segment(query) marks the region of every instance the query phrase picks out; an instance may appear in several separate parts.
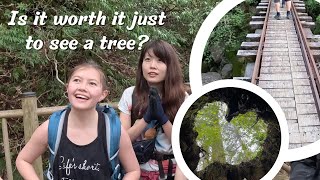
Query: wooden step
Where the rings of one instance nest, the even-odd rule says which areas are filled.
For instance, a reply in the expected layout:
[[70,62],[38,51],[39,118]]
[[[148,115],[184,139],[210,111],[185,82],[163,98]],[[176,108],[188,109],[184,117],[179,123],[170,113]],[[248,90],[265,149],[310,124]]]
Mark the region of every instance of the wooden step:
[[263,27],[264,21],[250,21],[249,26],[250,24],[251,29],[255,30],[256,29],[262,29]]
[[319,42],[320,40],[320,35],[313,35],[310,39],[310,41],[315,42]]
[[314,35],[314,38],[316,38],[320,39],[320,35]]
[[315,56],[320,56],[320,50],[310,50],[312,51],[312,55]]
[[303,12],[298,13],[300,12],[296,13],[299,15],[297,16],[308,16],[308,14],[306,13],[301,13]]
[[250,41],[260,41],[261,34],[251,33],[249,34],[247,34],[246,38]]
[[260,16],[265,16],[267,12],[265,11],[260,11],[256,14]]
[[308,28],[313,29],[315,27],[315,23],[314,22],[310,22],[302,21],[301,22],[303,28]]
[[310,49],[319,50],[320,50],[320,42],[309,42],[309,45]]
[[304,3],[304,1],[300,0],[294,0],[291,2],[296,3]]
[[258,49],[259,43],[260,42],[242,42],[241,47],[241,49],[248,50],[253,50]]
[[238,50],[237,55],[238,58],[241,58],[239,59],[240,61],[245,60],[251,60],[249,61],[253,60],[254,61],[257,54],[257,50]]
[[301,21],[312,22],[313,21],[311,16],[299,16],[299,20]]
[[256,6],[256,9],[259,11],[266,11],[267,10],[267,6]]
[[252,21],[264,21],[265,20],[265,16],[252,16]]
[[305,4],[303,3],[294,3],[294,6],[297,7],[305,7]]
[[311,52],[315,60],[315,62],[318,62],[316,63],[320,62],[320,50],[311,50]]
[[251,77],[233,77],[233,79],[240,80],[244,81],[251,82]]
[[300,12],[305,13],[306,12],[306,8],[304,7],[296,7],[297,12]]
[[307,39],[309,39],[313,38],[313,34],[310,28],[302,28],[304,29],[304,33],[305,33]]
[[262,2],[261,2],[257,5],[262,6],[268,6],[268,3]]
[[302,1],[296,1],[298,2],[293,2],[294,5],[299,4],[304,4],[304,2]]

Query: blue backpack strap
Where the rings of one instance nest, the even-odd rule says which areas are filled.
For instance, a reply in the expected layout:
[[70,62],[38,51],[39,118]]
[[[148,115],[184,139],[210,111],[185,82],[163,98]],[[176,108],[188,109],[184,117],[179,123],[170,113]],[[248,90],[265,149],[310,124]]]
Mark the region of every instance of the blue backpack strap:
[[66,109],[62,109],[64,110],[57,111],[52,114],[49,119],[48,130],[48,144],[50,153],[49,162],[49,167],[47,171],[46,172],[46,177],[49,179],[53,179],[52,170],[53,165],[55,156],[57,152],[59,146],[61,135],[62,132],[64,119],[65,119]]
[[103,107],[103,110],[105,118],[106,130],[106,134],[108,153],[108,157],[112,167],[113,171],[113,173],[111,177],[113,179],[121,179],[121,171],[120,164],[118,156],[119,151],[119,147],[121,132],[121,123],[117,114],[113,108],[107,105]]

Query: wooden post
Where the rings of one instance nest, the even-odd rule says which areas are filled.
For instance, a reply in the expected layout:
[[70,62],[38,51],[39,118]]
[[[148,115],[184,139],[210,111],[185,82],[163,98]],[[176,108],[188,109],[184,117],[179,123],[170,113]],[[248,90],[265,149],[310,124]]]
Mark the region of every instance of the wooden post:
[[[32,135],[35,130],[39,125],[38,123],[37,108],[37,98],[35,92],[28,92],[21,94],[23,95],[22,100],[23,119],[24,125],[24,130],[25,142],[27,143],[30,139]],[[33,164],[35,170],[41,180],[43,180],[43,176],[42,159],[40,155],[39,159],[38,157]]]
[[13,174],[12,170],[11,157],[9,141],[8,132],[7,124],[7,120],[4,118],[2,118],[2,127],[3,139],[5,154],[6,168],[8,179],[9,180],[13,180]]

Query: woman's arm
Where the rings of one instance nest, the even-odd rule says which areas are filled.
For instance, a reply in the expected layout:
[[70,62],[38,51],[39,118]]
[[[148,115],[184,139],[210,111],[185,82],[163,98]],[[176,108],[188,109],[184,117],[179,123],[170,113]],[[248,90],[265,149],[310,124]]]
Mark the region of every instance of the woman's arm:
[[169,120],[164,124],[163,123],[162,127],[166,136],[171,144],[171,140],[172,128],[172,124]]
[[135,141],[139,135],[141,135],[142,132],[147,125],[147,123],[142,119],[137,119],[132,127],[131,126],[131,116],[122,112],[120,112],[120,117],[121,123],[123,127],[127,132],[129,136],[131,141]]
[[138,119],[136,120],[134,125],[131,127],[131,114],[130,116],[132,109],[132,96],[134,89],[134,87],[129,87],[131,88],[127,88],[123,93],[118,105],[118,107],[120,111],[120,117],[121,123],[124,129],[128,131],[127,132],[132,142],[136,140],[138,136],[140,136],[142,132],[147,125],[147,124],[144,120],[140,119]]
[[124,180],[126,179],[131,180],[138,180],[140,177],[140,168],[131,144],[130,139],[127,133],[123,127],[121,127],[121,133],[119,149],[119,157],[121,164],[124,168],[126,173],[123,179]]
[[176,180],[187,180],[187,179],[182,172],[178,166],[176,166],[175,179]]
[[32,165],[33,162],[46,151],[48,143],[48,120],[41,125],[37,128],[30,139],[18,155],[17,159],[16,160],[16,165],[19,172],[24,179],[39,179],[39,178],[34,169]]

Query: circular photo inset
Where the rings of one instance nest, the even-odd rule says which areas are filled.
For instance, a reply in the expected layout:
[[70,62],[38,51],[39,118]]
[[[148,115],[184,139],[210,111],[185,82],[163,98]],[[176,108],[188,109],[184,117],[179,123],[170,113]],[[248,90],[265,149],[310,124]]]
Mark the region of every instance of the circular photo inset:
[[281,143],[281,132],[279,123],[276,115],[273,110],[265,100],[256,94],[248,90],[234,87],[224,87],[206,93],[196,100],[190,107],[185,114],[181,125],[180,134],[180,147],[183,158],[190,170],[199,178],[204,180],[209,179],[230,179],[239,180],[245,179],[256,180],[260,179],[266,175],[274,165],[279,154]]

